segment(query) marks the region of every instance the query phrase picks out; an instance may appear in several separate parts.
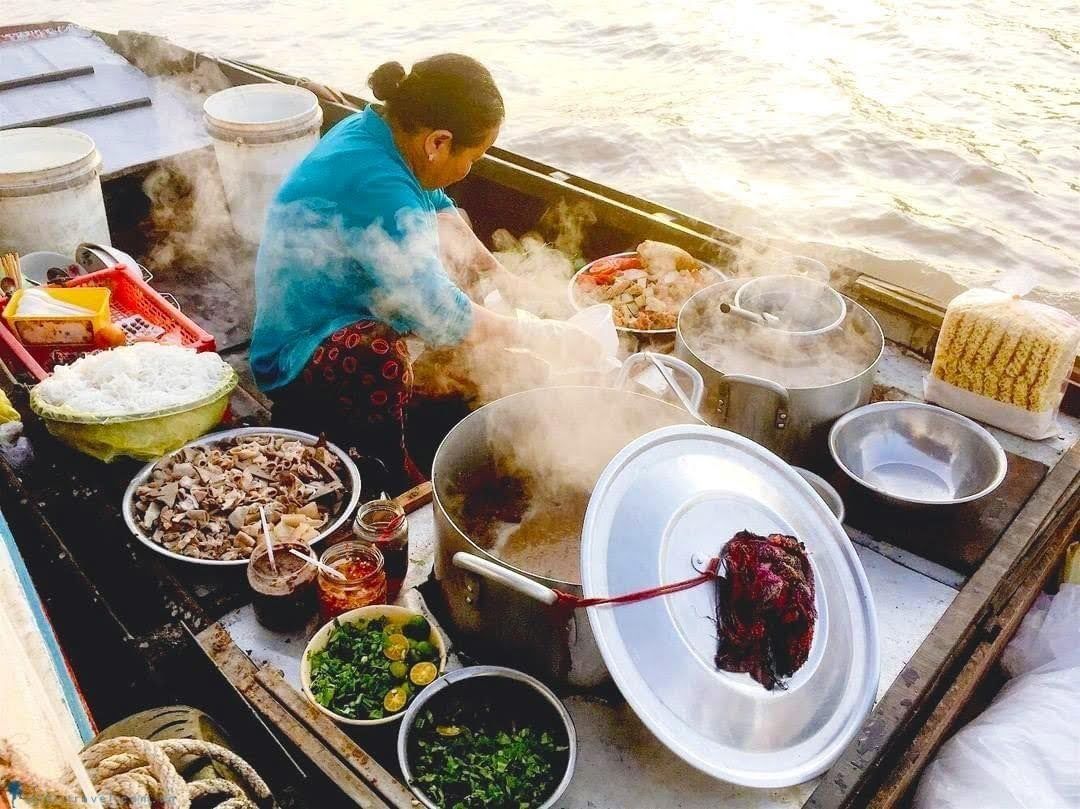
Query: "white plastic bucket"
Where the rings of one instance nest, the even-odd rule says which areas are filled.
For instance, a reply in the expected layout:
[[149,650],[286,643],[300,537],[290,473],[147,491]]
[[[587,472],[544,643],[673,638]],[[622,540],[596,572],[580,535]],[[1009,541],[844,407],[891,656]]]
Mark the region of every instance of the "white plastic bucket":
[[266,213],[274,195],[287,175],[318,141],[323,115],[316,96],[306,89],[281,84],[251,84],[226,89],[211,96],[204,102],[204,117],[207,130],[213,141],[217,160],[234,228],[240,236],[254,244],[260,241]]
[[102,160],[93,140],[83,133],[68,129],[51,127],[14,129],[0,132],[0,253],[15,251],[24,254],[40,251],[52,251],[73,257],[78,245],[84,241],[109,245],[109,231],[99,174]]

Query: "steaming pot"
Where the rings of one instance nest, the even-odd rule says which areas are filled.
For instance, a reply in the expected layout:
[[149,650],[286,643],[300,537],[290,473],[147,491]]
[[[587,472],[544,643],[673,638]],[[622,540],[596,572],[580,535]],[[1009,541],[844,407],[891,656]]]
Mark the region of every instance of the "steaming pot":
[[[720,311],[720,303],[730,303],[746,279],[733,279],[711,286],[696,293],[683,305],[677,324],[676,355],[697,370],[703,378],[706,393],[698,415],[708,424],[729,429],[752,439],[794,464],[805,465],[825,455],[828,430],[841,415],[870,402],[877,367],[884,349],[884,337],[880,326],[866,309],[842,295],[847,310],[844,319],[831,339],[847,339],[844,335],[858,338],[867,347],[865,366],[848,378],[819,385],[788,387],[763,376],[728,372],[714,360],[707,360],[702,346],[704,332],[742,327]],[[822,337],[813,335],[803,338],[806,357],[813,357]],[[828,355],[818,357],[824,378]],[[746,352],[763,351],[761,346],[745,345]]]
[[[436,533],[435,575],[448,607],[449,616],[458,631],[510,658],[512,662],[548,680],[586,687],[601,683],[609,677],[584,610],[565,612],[551,604],[552,588],[580,596],[583,591],[579,582],[561,581],[508,564],[484,548],[462,529],[463,522],[453,511],[451,488],[461,476],[473,473],[498,456],[500,440],[515,441],[514,436],[539,435],[553,450],[554,470],[545,462],[545,474],[556,474],[563,464],[568,472],[584,466],[598,474],[626,443],[657,428],[698,421],[683,409],[644,395],[621,390],[595,387],[553,387],[525,391],[491,402],[467,416],[450,431],[435,454],[432,477]],[[626,432],[604,446],[580,438],[611,430],[613,425],[622,425]],[[566,543],[565,553],[580,558],[580,537]]]

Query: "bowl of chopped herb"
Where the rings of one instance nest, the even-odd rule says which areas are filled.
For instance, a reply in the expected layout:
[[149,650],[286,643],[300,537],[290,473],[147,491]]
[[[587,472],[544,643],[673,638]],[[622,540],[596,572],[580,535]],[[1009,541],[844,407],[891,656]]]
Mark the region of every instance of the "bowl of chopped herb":
[[568,712],[556,695],[536,679],[518,671],[496,666],[475,666],[449,672],[417,696],[405,714],[398,736],[398,758],[405,780],[417,799],[429,809],[481,809],[546,809],[555,805],[572,780],[577,754],[576,730]]
[[312,637],[301,660],[301,684],[304,695],[316,708],[342,724],[361,726],[386,724],[399,720],[405,713],[405,708],[438,678],[447,665],[445,641],[420,612],[391,605],[374,605],[346,612],[325,625]]

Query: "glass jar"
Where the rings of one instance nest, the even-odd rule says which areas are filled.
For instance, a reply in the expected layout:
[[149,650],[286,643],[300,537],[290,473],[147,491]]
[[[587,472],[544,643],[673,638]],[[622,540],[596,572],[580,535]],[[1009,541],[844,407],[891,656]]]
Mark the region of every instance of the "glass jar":
[[347,540],[329,548],[323,553],[320,562],[344,575],[344,580],[336,579],[321,569],[318,573],[318,597],[321,616],[326,622],[348,611],[370,605],[387,603],[387,578],[382,554],[377,547],[363,541]]
[[289,550],[294,549],[309,557],[312,551],[305,542],[284,542],[274,544],[274,565],[271,564],[265,543],[258,544],[253,551],[247,569],[247,578],[253,597],[253,605],[257,619],[263,626],[276,631],[287,631],[302,628],[317,611],[316,567],[292,555]]
[[378,548],[382,552],[388,583],[388,600],[393,601],[400,591],[407,573],[409,561],[408,546],[408,522],[404,509],[394,500],[380,498],[361,505],[354,518],[353,531],[355,537]]

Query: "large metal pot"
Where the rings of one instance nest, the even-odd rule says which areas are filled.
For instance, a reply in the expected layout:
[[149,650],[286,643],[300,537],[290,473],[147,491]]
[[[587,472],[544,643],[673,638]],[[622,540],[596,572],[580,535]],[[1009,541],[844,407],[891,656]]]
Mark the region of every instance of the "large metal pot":
[[[603,682],[608,675],[585,614],[555,607],[553,588],[579,596],[583,593],[579,581],[561,581],[507,564],[482,547],[462,530],[463,519],[453,512],[455,499],[451,491],[459,477],[476,471],[506,450],[506,442],[522,443],[546,452],[537,464],[537,475],[572,475],[575,482],[590,477],[588,491],[609,460],[630,441],[653,430],[670,425],[697,422],[686,410],[650,397],[621,390],[592,387],[552,387],[522,392],[485,405],[457,424],[442,442],[434,458],[433,475],[436,533],[435,574],[448,606],[451,621],[461,633],[474,636],[545,679],[586,687]],[[566,544],[566,553],[580,559],[579,539]]]
[[[791,463],[806,464],[825,454],[829,428],[841,415],[870,402],[877,367],[884,349],[884,336],[878,323],[866,309],[846,297],[847,314],[831,339],[841,335],[856,336],[870,346],[864,368],[849,377],[836,382],[814,386],[786,387],[771,379],[749,374],[733,373],[706,360],[701,351],[703,322],[707,328],[720,330],[746,326],[720,310],[721,303],[731,303],[744,278],[722,282],[700,291],[690,298],[679,314],[675,354],[700,372],[705,385],[705,398],[699,414],[706,423],[737,432],[763,445]],[[813,356],[817,337],[804,338],[808,357]]]

